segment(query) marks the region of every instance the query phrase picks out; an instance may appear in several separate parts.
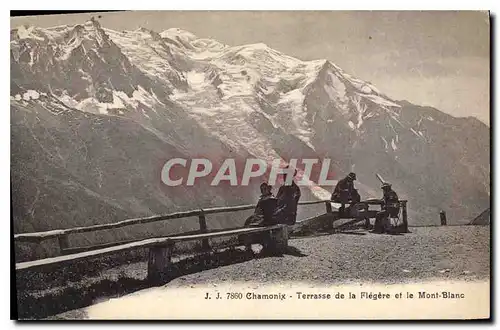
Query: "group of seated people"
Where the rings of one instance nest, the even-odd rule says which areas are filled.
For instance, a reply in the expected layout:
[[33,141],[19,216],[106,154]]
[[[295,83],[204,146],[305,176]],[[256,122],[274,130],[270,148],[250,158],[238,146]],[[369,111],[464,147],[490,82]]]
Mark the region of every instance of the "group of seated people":
[[[291,225],[295,224],[297,215],[297,207],[301,194],[300,189],[293,180],[290,184],[286,184],[287,176],[285,173],[284,178],[285,183],[280,187],[275,198],[272,193],[272,186],[265,182],[260,185],[261,196],[260,196],[253,214],[247,218],[244,225],[245,227],[262,226],[270,226],[278,224],[282,224]],[[251,251],[251,243],[254,241],[260,241],[263,247],[264,253],[268,252],[272,252],[273,249],[271,240],[269,238],[269,233],[258,233],[256,234],[246,235],[240,236],[240,241],[242,241],[246,247],[247,251]]]
[[[344,179],[339,180],[332,194],[331,199],[332,202],[340,203],[339,214],[342,216],[348,216],[352,214],[351,210],[362,201],[358,192],[354,187],[354,182],[356,179],[356,174],[351,171]],[[383,195],[381,199],[381,211],[377,213],[373,231],[375,233],[382,233],[390,231],[390,223],[389,218],[392,217],[394,218],[398,216],[400,209],[399,199],[391,184],[384,182],[382,185]],[[345,207],[346,204],[350,204],[348,208]]]
[[[273,196],[272,191],[272,186],[265,182],[260,185],[261,195],[257,203],[254,213],[245,221],[245,227],[252,226],[268,226],[278,224],[294,225],[296,221],[298,203],[301,196],[300,189],[293,180],[290,184],[283,184],[279,189],[276,197]],[[284,175],[284,181],[286,182],[288,176]]]
[[[268,226],[279,224],[294,225],[296,221],[298,203],[301,196],[300,189],[292,179],[291,184],[283,184],[280,188],[275,198],[272,193],[272,188],[269,184],[265,182],[260,185],[260,190],[261,194],[253,214],[246,219],[244,227],[261,226]],[[339,214],[342,218],[352,216],[351,210],[358,204],[361,203],[361,198],[357,190],[354,186],[354,182],[356,179],[356,174],[351,172],[344,178],[339,180],[331,196],[331,202],[340,203]],[[381,199],[381,211],[377,213],[373,230],[374,233],[382,233],[390,231],[390,224],[389,217],[397,217],[399,213],[399,201],[398,196],[389,183],[382,183],[383,196]],[[286,173],[284,179],[285,183],[287,179]],[[345,204],[350,204],[347,208]]]

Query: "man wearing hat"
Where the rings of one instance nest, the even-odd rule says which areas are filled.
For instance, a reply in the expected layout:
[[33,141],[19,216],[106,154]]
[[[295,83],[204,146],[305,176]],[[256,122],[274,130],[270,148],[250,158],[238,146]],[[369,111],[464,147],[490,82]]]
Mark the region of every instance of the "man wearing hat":
[[345,214],[345,204],[350,204],[349,208],[360,201],[360,195],[354,187],[354,182],[356,179],[356,173],[351,172],[344,178],[338,181],[337,185],[336,185],[331,197],[331,202],[341,203],[341,207],[339,209],[339,214]]
[[[280,187],[276,196],[277,202],[277,206],[274,214],[279,224],[294,225],[296,222],[298,203],[301,197],[301,193],[300,189],[296,183],[295,183],[292,178],[291,183],[287,183],[288,174],[286,172],[283,176],[284,182]],[[293,177],[297,174],[297,170],[294,170]]]
[[392,188],[391,184],[387,183],[383,183],[382,187],[383,193],[381,211],[377,213],[373,233],[380,233],[387,232],[390,224],[389,221],[389,217],[397,217],[399,213],[399,199],[396,193]]
[[252,226],[268,226],[276,224],[275,218],[273,216],[277,204],[277,200],[272,194],[272,187],[268,183],[264,182],[260,186],[261,195],[258,201],[253,215],[248,218],[245,223],[245,227]]
[[[245,220],[244,227],[251,227],[270,226],[277,223],[274,213],[277,205],[277,199],[272,194],[272,188],[268,183],[264,182],[260,186],[261,195],[258,201],[253,214]],[[254,242],[260,242],[265,250],[267,249],[269,244],[270,238],[268,233],[257,233],[248,235],[241,235],[238,240],[245,245],[247,251],[251,251],[251,244]]]

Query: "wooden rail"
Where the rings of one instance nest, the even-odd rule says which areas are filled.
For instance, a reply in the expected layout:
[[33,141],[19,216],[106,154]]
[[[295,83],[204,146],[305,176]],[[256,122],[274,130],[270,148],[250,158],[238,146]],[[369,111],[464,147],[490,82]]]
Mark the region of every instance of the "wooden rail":
[[102,256],[119,252],[128,251],[140,248],[147,248],[158,245],[167,245],[170,243],[193,240],[197,240],[242,234],[245,234],[278,228],[278,225],[271,227],[265,227],[243,228],[212,233],[179,236],[173,237],[166,237],[147,239],[111,247],[90,251],[82,252],[74,254],[43,259],[18,263],[16,265],[16,270],[20,270],[38,268],[55,264],[65,264],[65,263],[97,256]]
[[[66,250],[69,250],[69,246],[68,235],[72,234],[90,232],[113,229],[140,224],[152,223],[154,222],[192,217],[199,217],[200,232],[207,232],[206,220],[205,216],[209,214],[214,214],[250,210],[254,209],[256,205],[252,204],[250,205],[245,205],[229,207],[219,207],[177,212],[169,214],[129,219],[113,223],[103,224],[65,229],[54,230],[42,232],[25,233],[15,234],[13,239],[17,242],[27,242],[38,243],[45,240],[54,239],[58,238],[61,254],[64,254]],[[299,202],[299,205],[308,205],[325,203],[327,211],[331,210],[331,205],[329,200],[319,200],[315,201],[309,201]],[[204,248],[208,248],[208,243],[205,239],[202,243]]]
[[[30,233],[15,234],[14,238],[16,242],[27,242],[38,243],[45,240],[53,239],[57,239],[59,243],[60,253],[62,255],[74,253],[82,253],[91,250],[106,248],[112,248],[113,246],[136,243],[138,240],[123,242],[115,242],[102,244],[93,246],[70,248],[68,235],[72,234],[98,231],[118,228],[140,224],[191,217],[198,217],[199,221],[199,230],[189,232],[196,234],[200,233],[203,234],[209,232],[206,221],[206,215],[240,211],[255,209],[256,204],[251,205],[244,205],[229,207],[220,207],[201,209],[147,217],[129,219],[113,223],[95,225],[89,226]],[[324,203],[326,208],[326,214],[334,214],[330,200],[318,200],[314,201],[305,201],[297,203],[300,205],[311,205]],[[202,239],[202,250],[209,250],[210,248],[208,237]],[[406,214],[406,201],[402,199],[403,213],[403,221],[407,227]],[[380,205],[380,201],[376,200],[362,201],[368,205]],[[377,211],[369,211],[368,213],[374,216]],[[179,234],[170,236],[178,237]]]
[[148,239],[112,247],[49,258],[32,261],[17,263],[16,268],[17,272],[49,270],[52,266],[61,266],[78,261],[114,254],[121,252],[145,248],[149,248],[148,273],[148,279],[155,281],[163,279],[170,270],[172,251],[176,242],[196,240],[207,240],[211,238],[249,234],[260,232],[269,232],[271,241],[276,252],[282,252],[286,249],[288,238],[287,225],[273,225],[275,226],[263,227],[243,228],[218,232],[170,237]]
[[[266,227],[256,227],[220,230],[221,231],[208,232],[205,215],[210,214],[248,210],[253,209],[256,205],[241,205],[243,206],[211,208],[143,218],[125,220],[115,223],[35,233],[18,234],[14,236],[17,241],[38,242],[48,239],[58,238],[62,254],[61,256],[38,260],[16,263],[16,272],[35,271],[42,271],[54,266],[60,266],[80,260],[85,260],[131,250],[149,248],[148,271],[148,278],[154,281],[163,280],[171,269],[171,258],[174,245],[178,242],[197,240],[202,242],[202,248],[205,253],[210,249],[209,240],[213,238],[238,235],[246,235],[259,232],[269,232],[269,244],[275,252],[283,252],[287,245],[288,239],[288,230],[296,230],[317,218],[315,217],[298,221],[296,225],[290,227],[282,224]],[[111,243],[105,243],[110,246],[82,247],[79,252],[64,255],[63,250],[68,250],[68,234],[79,233],[116,228],[132,225],[194,216],[198,216],[199,220],[200,230],[196,232],[192,231],[188,233],[178,234],[166,237],[152,238],[129,242]],[[338,212],[332,211],[331,200],[312,201],[300,202],[299,205],[309,205],[325,203],[326,213],[320,216],[333,223]],[[404,222],[406,222],[406,201],[402,201]],[[374,201],[367,201],[368,204],[381,204]]]

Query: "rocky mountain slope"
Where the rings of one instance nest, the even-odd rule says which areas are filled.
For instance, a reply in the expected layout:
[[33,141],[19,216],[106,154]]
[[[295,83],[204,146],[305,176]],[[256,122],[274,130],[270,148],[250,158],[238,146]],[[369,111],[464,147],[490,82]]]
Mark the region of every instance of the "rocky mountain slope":
[[[12,186],[15,232],[24,232],[115,221],[123,218],[219,205],[231,205],[254,202],[258,196],[257,181],[250,187],[212,187],[202,181],[194,188],[168,187],[161,183],[159,174],[165,161],[175,157],[204,157],[219,165],[227,156],[242,162],[248,158],[275,159],[331,158],[331,176],[336,180],[353,169],[358,175],[357,185],[364,199],[381,195],[375,173],[379,173],[392,184],[401,197],[409,200],[410,224],[435,223],[440,209],[445,209],[451,222],[465,222],[489,206],[489,127],[474,118],[455,118],[438,110],[391,99],[371,84],[353,77],[328,60],[304,61],[288,56],[260,43],[230,47],[214,40],[199,38],[181,29],[169,29],[160,33],[143,29],[132,31],[111,31],[92,20],[79,25],[42,28],[23,26],[11,30],[11,62]],[[334,187],[303,187],[303,199],[327,198]],[[214,226],[226,226],[236,219],[215,220]],[[169,225],[168,230],[179,230],[180,223]]]

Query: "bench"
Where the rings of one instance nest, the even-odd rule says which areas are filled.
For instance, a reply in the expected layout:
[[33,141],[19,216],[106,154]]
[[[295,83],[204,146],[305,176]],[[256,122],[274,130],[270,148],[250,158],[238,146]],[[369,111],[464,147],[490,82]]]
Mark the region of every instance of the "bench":
[[[130,243],[89,251],[49,258],[18,263],[16,265],[16,272],[39,271],[55,266],[63,266],[81,260],[85,260],[137,249],[149,249],[148,267],[147,272],[148,280],[155,282],[165,277],[168,273],[172,264],[171,259],[173,250],[175,243],[195,240],[206,242],[211,238],[233,236],[263,232],[269,232],[274,247],[278,253],[286,251],[288,241],[288,229],[286,225],[275,225],[267,227],[255,227],[234,229],[216,232],[168,237],[147,239]],[[239,241],[232,246],[240,245]]]
[[[365,227],[368,227],[370,223],[368,219],[375,219],[377,215],[380,211],[384,203],[379,199],[368,199],[370,200],[361,201],[355,205],[355,210],[348,214],[341,215],[337,212],[332,212],[337,216],[337,220],[342,219],[350,219],[350,221],[341,225],[336,229],[341,230],[350,226],[358,222],[365,221]],[[398,220],[401,221],[400,227],[401,227],[403,232],[408,232],[407,207],[407,200],[399,200],[400,210],[400,216],[398,216]],[[370,206],[377,206],[377,209],[370,209]]]

